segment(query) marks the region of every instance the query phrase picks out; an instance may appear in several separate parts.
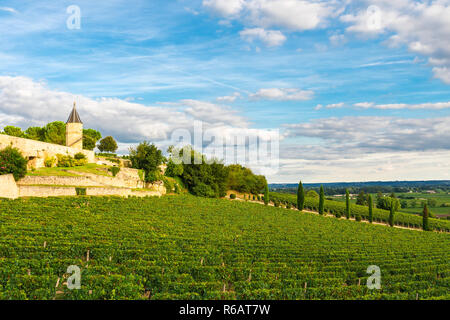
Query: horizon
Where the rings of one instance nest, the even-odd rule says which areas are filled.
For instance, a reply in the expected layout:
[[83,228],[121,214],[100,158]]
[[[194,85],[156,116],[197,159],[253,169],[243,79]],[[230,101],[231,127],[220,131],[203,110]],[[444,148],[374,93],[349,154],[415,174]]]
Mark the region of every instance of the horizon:
[[[69,1],[29,1],[3,0],[0,9],[0,130],[9,125],[25,128],[66,119],[74,101],[86,128],[98,129],[104,136],[112,135],[118,141],[120,153],[144,140],[152,141],[165,152],[177,130],[195,131],[195,122],[201,123],[203,129],[222,139],[233,139],[238,136],[266,140],[276,136],[279,141],[278,170],[264,168],[264,164],[248,165],[258,174],[265,174],[270,184],[297,183],[288,181],[323,181],[318,183],[417,181],[439,181],[450,177],[450,0],[387,2],[383,0],[364,1],[258,0],[135,1],[132,6],[125,0],[111,2]],[[233,141],[239,150],[247,144]],[[202,149],[214,143],[202,141]]]

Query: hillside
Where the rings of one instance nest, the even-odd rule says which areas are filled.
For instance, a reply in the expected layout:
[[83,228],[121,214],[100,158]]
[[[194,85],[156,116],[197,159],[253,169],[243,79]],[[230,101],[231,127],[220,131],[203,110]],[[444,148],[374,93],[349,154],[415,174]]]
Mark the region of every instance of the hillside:
[[[245,202],[220,199],[207,199],[184,195],[158,198],[77,197],[37,199],[0,200],[0,299],[246,299],[419,299],[450,298],[448,290],[450,283],[450,234],[412,231],[322,217],[317,215]],[[81,290],[69,291],[63,282],[68,265],[77,265],[82,269]],[[366,271],[371,264],[381,267],[382,290],[369,290],[365,285],[368,275]]]

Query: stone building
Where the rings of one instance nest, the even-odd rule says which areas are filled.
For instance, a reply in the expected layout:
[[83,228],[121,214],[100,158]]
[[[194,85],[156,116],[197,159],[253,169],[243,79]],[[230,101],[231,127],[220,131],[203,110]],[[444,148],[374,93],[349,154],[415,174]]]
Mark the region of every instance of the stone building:
[[83,150],[83,125],[76,109],[75,103],[66,124],[66,146],[27,139],[0,134],[0,149],[3,149],[8,146],[14,147],[20,150],[23,155],[28,161],[28,168],[40,168],[45,166],[45,159],[53,157],[56,157],[57,154],[74,156],[76,154],[81,152],[85,155],[89,163],[95,163],[96,160],[94,151],[87,150]]

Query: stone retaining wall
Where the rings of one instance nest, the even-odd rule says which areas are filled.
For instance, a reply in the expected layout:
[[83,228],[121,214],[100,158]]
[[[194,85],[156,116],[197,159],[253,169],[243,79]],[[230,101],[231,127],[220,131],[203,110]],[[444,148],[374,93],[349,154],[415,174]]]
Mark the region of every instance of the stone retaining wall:
[[19,197],[19,190],[12,174],[9,174],[5,175],[0,175],[0,198],[3,198],[14,199]]

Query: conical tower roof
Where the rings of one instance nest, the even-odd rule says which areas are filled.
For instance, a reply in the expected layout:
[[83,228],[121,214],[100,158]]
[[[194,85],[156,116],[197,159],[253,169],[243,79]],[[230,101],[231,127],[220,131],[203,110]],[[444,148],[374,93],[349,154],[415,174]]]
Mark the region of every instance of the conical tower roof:
[[82,122],[78,113],[76,109],[76,104],[74,101],[74,105],[71,113],[70,114],[68,119],[66,123],[82,123]]

